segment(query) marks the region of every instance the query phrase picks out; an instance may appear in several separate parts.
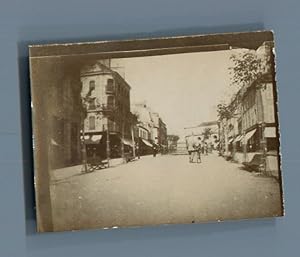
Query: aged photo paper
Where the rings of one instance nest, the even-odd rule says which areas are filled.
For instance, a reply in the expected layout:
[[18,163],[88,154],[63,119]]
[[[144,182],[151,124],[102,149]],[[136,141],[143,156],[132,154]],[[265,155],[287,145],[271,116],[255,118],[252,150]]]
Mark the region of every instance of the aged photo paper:
[[277,91],[275,76],[275,57],[274,36],[271,31],[186,36],[177,37],[64,44],[32,45],[29,48],[32,108],[33,148],[37,221],[39,232],[142,226],[165,224],[195,223],[280,216],[284,215],[281,169]]

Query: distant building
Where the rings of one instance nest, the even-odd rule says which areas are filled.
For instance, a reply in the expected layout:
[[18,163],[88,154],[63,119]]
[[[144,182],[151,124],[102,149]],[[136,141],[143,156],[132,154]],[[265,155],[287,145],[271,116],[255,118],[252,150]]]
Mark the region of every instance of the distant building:
[[168,142],[167,141],[167,127],[161,118],[158,113],[152,111],[150,107],[144,102],[132,104],[132,111],[137,117],[138,122],[137,125],[139,131],[138,135],[140,139],[141,147],[145,153],[151,153],[153,146],[155,146],[159,148],[161,152],[166,151]]
[[203,122],[196,126],[188,128],[186,128],[186,138],[193,137],[200,137],[204,144],[205,141],[209,145],[211,149],[217,149],[219,144],[219,126],[217,121],[209,121],[207,122]]
[[167,129],[166,125],[161,118],[158,113],[150,112],[150,115],[152,119],[153,128],[152,129],[152,140],[155,144],[160,146],[162,148],[167,149],[168,142],[167,139]]
[[136,126],[137,130],[137,133],[135,141],[136,141],[139,147],[140,155],[143,155],[152,154],[153,150],[153,126],[154,126],[152,118],[150,108],[146,105],[145,101],[140,103],[136,103],[132,104],[131,109],[132,107],[132,112],[137,118],[137,122]]
[[[177,146],[179,138],[179,136],[175,135],[167,135],[168,145],[168,151],[169,153],[173,153],[177,151]],[[186,146],[185,147],[186,149]]]
[[167,151],[168,145],[167,131],[167,127],[166,125],[160,117],[159,119],[159,130],[158,139],[158,143],[161,147],[163,152]]

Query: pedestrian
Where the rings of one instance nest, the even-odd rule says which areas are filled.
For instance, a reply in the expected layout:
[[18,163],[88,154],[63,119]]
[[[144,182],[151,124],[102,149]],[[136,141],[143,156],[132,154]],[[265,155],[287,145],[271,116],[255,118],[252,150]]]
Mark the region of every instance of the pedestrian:
[[208,155],[208,145],[206,141],[205,143],[205,147],[204,145],[205,151],[205,155]]
[[193,155],[194,151],[193,142],[192,138],[190,138],[186,140],[187,148],[189,156],[189,162],[192,163],[193,161],[194,153]]
[[157,153],[157,148],[153,143],[153,157],[156,157]]
[[135,148],[136,146],[136,153],[139,160],[140,158],[140,154],[139,143],[136,143]]
[[196,163],[197,161],[197,163],[201,163],[201,153],[202,149],[201,144],[201,137],[198,137],[195,143],[194,142],[195,153],[197,157]]

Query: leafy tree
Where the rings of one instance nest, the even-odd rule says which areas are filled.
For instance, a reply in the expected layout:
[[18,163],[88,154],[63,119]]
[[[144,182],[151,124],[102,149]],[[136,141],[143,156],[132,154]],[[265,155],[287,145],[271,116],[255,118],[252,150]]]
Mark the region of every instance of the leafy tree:
[[230,76],[231,81],[230,86],[236,88],[237,92],[231,98],[235,100],[235,105],[226,105],[225,103],[221,103],[217,105],[217,110],[218,116],[220,120],[225,119],[227,120],[234,117],[234,113],[237,105],[239,101],[238,92],[240,89],[248,86],[255,80],[261,77],[265,71],[264,66],[265,65],[262,58],[258,55],[256,51],[253,50],[243,51],[244,52],[235,53],[230,56],[231,61],[233,62],[233,66],[229,68],[230,73],[231,77]]
[[177,142],[179,140],[179,136],[177,135],[169,135],[167,136],[169,140],[173,142]]
[[205,128],[202,134],[203,134],[204,138],[205,139],[209,139],[212,134],[212,129],[210,128]]
[[221,120],[226,119],[226,120],[231,118],[233,115],[233,113],[230,107],[224,103],[221,103],[217,105],[217,112],[219,120]]
[[255,51],[248,51],[244,53],[239,53],[231,55],[230,59],[231,59],[234,65],[233,66],[233,67],[228,68],[230,69],[231,79],[231,86],[236,86],[239,88],[244,87],[242,86],[247,86],[262,75],[264,70],[263,67],[263,62],[262,60]]

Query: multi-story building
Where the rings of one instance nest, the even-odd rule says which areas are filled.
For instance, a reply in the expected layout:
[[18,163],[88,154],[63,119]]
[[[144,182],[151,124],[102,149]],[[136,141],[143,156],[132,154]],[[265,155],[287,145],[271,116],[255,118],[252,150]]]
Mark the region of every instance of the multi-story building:
[[141,146],[141,150],[144,149],[142,152],[151,153],[153,145],[159,148],[162,152],[167,149],[167,129],[166,125],[162,120],[158,113],[152,111],[150,107],[144,102],[139,103],[132,104],[132,111],[137,117],[138,122],[137,126],[139,131],[137,136],[140,138]]
[[279,143],[277,127],[275,104],[275,85],[273,75],[270,69],[270,65],[267,64],[271,55],[271,48],[268,44],[264,44],[256,51],[265,64],[261,66],[265,69],[259,77],[255,80],[241,88],[229,105],[229,107],[233,112],[230,118],[220,121],[221,126],[220,131],[223,138],[223,147],[224,151],[236,161],[240,162],[247,162],[251,161],[254,155],[258,153],[265,153],[267,162],[267,169],[278,177],[278,151]]
[[136,123],[137,130],[137,134],[135,140],[138,144],[139,148],[139,153],[142,155],[150,154],[152,153],[153,143],[154,143],[153,138],[153,133],[154,127],[153,120],[151,114],[150,108],[147,106],[146,102],[142,102],[140,103],[136,103],[132,104],[132,112],[137,118],[137,125]]
[[81,97],[86,110],[86,116],[84,120],[84,135],[86,144],[90,144],[97,143],[99,148],[97,151],[102,155],[106,157],[107,143],[107,134],[109,135],[109,139],[111,152],[111,157],[117,157],[121,155],[122,147],[125,145],[133,146],[131,139],[132,139],[132,115],[130,111],[130,87],[126,81],[119,74],[119,73],[113,70],[101,61],[94,63],[94,65],[86,66],[81,70],[81,80],[82,86]]
[[238,130],[241,137],[238,141],[240,145],[245,145],[245,149],[247,153],[257,152],[266,148],[266,151],[277,150],[278,146],[276,127],[275,113],[274,90],[274,86],[271,75],[266,75],[255,81],[247,89],[241,99],[241,115],[238,120]]
[[168,148],[168,142],[167,131],[167,127],[166,125],[160,117],[159,119],[159,127],[158,142],[161,147],[162,152],[166,152]]
[[152,112],[150,110],[150,114],[152,121],[152,135],[151,139],[155,144],[160,146],[162,148],[167,148],[168,143],[167,140],[167,129],[166,125],[161,118],[158,113]]

